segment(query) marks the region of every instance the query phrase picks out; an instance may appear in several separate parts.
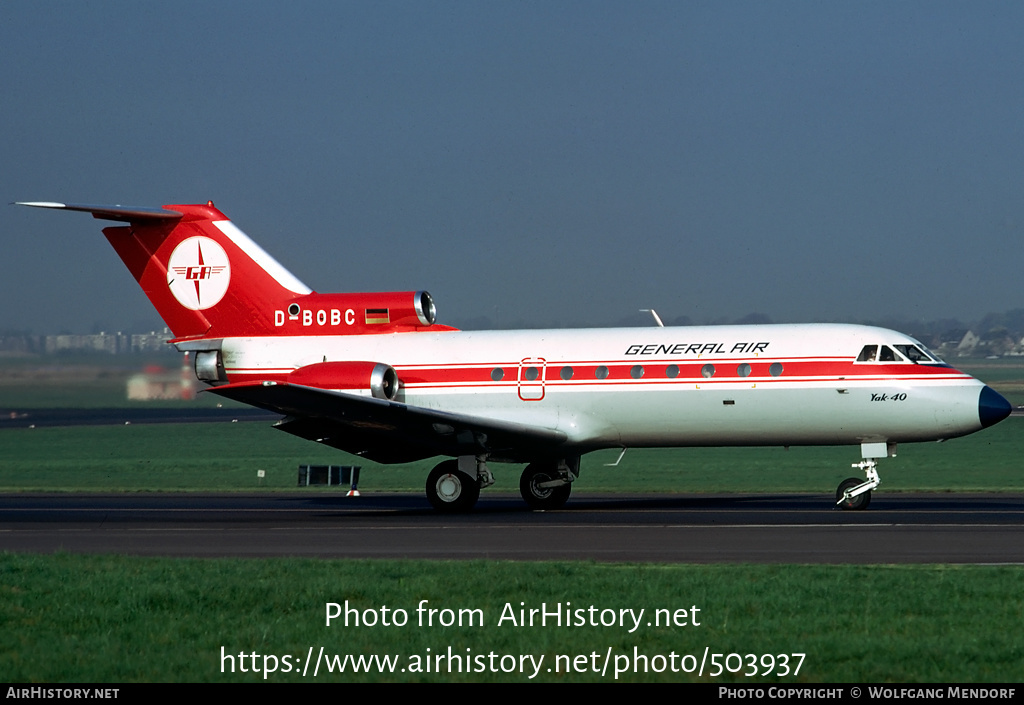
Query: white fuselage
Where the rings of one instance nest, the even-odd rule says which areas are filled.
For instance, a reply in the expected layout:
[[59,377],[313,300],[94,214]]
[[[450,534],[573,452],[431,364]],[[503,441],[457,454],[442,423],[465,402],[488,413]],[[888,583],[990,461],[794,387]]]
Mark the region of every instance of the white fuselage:
[[888,362],[856,361],[864,346],[919,346],[919,342],[892,330],[854,325],[810,324],[652,328],[408,333],[338,336],[227,338],[222,343],[223,362],[230,382],[284,378],[296,368],[327,361],[365,361],[385,363],[395,369],[402,384],[396,402],[559,430],[567,435],[569,445],[585,450],[621,446],[828,445],[935,440],[963,435],[983,428],[977,411],[983,383],[942,363],[919,364],[903,358]]

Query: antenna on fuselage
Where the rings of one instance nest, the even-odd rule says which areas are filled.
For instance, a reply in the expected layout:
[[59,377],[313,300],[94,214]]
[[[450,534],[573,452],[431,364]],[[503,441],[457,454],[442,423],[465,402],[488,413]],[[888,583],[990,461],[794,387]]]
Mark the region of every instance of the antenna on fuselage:
[[654,309],[640,309],[641,312],[647,312],[651,313],[652,317],[653,317],[655,322],[658,327],[665,327],[661,319]]

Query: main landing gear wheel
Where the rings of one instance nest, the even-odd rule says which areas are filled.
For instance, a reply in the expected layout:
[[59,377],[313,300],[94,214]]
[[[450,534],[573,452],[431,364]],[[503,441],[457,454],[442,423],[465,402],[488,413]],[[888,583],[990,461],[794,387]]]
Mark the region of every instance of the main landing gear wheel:
[[839,484],[836,494],[837,505],[844,510],[863,510],[867,508],[870,503],[871,495],[870,490],[858,495],[844,499],[847,490],[851,489],[865,483],[857,478],[848,478]]
[[480,484],[478,480],[459,470],[457,460],[448,460],[437,465],[428,476],[426,484],[426,492],[428,500],[437,511],[448,513],[459,513],[471,511],[478,499],[480,491]]
[[[522,473],[520,484],[520,489],[522,497],[531,508],[537,510],[555,509],[563,506],[567,501],[571,492],[571,484],[563,479],[558,472],[554,464],[533,463],[527,466]],[[560,482],[565,484],[556,484]]]

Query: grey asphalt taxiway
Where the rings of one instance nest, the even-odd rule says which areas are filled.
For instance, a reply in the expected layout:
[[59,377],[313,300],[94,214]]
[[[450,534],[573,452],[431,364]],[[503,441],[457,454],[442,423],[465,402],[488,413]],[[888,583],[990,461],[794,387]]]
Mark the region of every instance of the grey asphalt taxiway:
[[875,493],[869,510],[856,512],[834,510],[827,495],[658,495],[622,496],[575,494],[563,510],[531,512],[517,495],[483,493],[473,514],[445,515],[433,512],[422,495],[374,493],[355,498],[318,490],[305,492],[242,494],[0,494],[0,551],[57,552],[214,557],[306,556],[311,557],[626,561],[630,562],[889,563],[1024,564],[1024,494]]

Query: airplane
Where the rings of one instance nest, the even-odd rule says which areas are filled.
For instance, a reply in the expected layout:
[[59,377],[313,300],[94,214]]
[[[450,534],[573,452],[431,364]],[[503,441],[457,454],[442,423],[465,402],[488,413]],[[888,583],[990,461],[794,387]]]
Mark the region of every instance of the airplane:
[[526,463],[519,482],[522,498],[536,511],[563,507],[580,472],[582,456],[597,450],[642,447],[860,445],[862,479],[853,476],[838,485],[835,507],[864,510],[879,483],[878,460],[895,455],[897,444],[950,439],[989,427],[1011,414],[1011,404],[989,386],[941,361],[918,341],[896,331],[862,325],[792,324],[507,331],[462,331],[436,322],[435,302],[426,291],[322,294],[311,291],[210,203],[151,208],[35,202],[16,205],[92,213],[95,218],[123,223],[102,231],[171,330],[176,348],[193,354],[195,374],[213,394],[281,414],[277,429],[381,463],[401,463],[447,455],[427,476],[426,497],[441,512],[466,512],[475,506],[481,489],[494,483],[489,463]]

